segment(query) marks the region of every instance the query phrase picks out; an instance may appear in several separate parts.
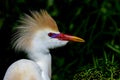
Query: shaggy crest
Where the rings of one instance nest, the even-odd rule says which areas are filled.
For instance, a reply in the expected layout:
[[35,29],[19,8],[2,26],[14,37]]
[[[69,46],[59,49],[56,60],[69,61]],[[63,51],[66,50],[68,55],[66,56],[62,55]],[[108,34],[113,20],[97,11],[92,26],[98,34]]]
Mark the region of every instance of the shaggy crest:
[[49,30],[59,31],[56,23],[52,17],[46,12],[48,11],[42,10],[39,12],[35,12],[31,11],[31,16],[30,16],[26,14],[24,15],[26,16],[22,17],[20,21],[21,25],[18,26],[17,29],[18,30],[15,34],[14,38],[13,39],[13,43],[14,41],[13,47],[15,47],[15,50],[25,50],[29,47],[28,46],[30,47],[31,41],[34,35],[37,31],[41,31],[45,29],[51,29]]

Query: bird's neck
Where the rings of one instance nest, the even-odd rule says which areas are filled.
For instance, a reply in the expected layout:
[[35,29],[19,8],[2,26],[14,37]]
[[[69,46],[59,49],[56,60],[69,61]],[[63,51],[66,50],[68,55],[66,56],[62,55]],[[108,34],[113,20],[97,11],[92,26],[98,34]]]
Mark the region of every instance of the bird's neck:
[[[39,66],[41,70],[43,75],[45,75],[47,76],[42,76],[44,77],[48,77],[50,80],[51,76],[51,53],[50,55],[49,50],[42,50],[44,49],[40,50],[39,51],[28,54],[29,58],[36,62]],[[48,75],[46,75],[46,74],[47,74]]]

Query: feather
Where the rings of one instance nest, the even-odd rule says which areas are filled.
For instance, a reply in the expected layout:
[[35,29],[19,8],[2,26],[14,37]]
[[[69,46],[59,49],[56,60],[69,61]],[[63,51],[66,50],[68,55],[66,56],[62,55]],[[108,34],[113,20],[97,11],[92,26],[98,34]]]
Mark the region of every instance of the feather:
[[33,39],[34,34],[38,31],[44,31],[44,29],[49,29],[55,31],[59,32],[57,31],[59,31],[56,23],[52,17],[46,12],[48,11],[42,10],[39,12],[35,11],[31,11],[31,16],[26,14],[25,13],[24,17],[21,17],[20,21],[21,25],[20,25],[15,29],[17,29],[17,33],[16,31],[14,38],[13,36],[12,42],[14,42],[13,45],[14,48],[15,46],[15,50],[24,50],[28,48],[28,45],[30,48],[32,37]]

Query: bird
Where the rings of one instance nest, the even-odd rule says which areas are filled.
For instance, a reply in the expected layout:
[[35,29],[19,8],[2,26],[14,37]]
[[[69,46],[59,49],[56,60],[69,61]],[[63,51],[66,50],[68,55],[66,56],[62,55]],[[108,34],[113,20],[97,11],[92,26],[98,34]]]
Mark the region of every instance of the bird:
[[52,58],[50,53],[50,49],[53,49],[59,47],[65,46],[69,41],[78,42],[85,42],[85,40],[79,37],[74,36],[62,33],[59,30],[56,22],[55,21],[49,14],[46,10],[42,10],[38,11],[32,11],[31,10],[30,15],[26,14],[23,14],[25,15],[21,17],[19,21],[21,23],[17,26],[16,30],[17,30],[12,40],[13,42],[13,46],[16,51],[24,51],[27,55],[29,59],[21,59],[14,62],[10,65],[6,71],[5,75],[3,79],[4,80],[51,80],[51,72],[52,74],[51,65],[51,58]]

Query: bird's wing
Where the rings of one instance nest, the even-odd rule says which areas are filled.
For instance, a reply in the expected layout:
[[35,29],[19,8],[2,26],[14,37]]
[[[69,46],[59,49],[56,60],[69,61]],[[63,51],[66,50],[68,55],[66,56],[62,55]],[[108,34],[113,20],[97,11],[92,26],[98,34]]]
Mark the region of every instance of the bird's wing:
[[20,59],[22,60],[19,60],[13,63],[8,69],[3,80],[43,80],[42,77],[41,71],[38,65],[34,62],[29,60],[24,59]]

